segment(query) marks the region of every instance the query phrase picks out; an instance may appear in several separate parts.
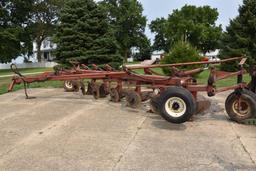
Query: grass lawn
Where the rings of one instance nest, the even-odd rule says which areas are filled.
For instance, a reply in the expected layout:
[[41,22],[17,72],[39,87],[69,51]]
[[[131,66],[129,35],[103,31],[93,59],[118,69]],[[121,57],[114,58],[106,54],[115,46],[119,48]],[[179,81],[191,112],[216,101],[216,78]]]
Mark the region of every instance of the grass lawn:
[[[63,82],[61,81],[47,81],[45,82],[33,83],[28,87],[33,88],[59,88],[63,87]],[[5,78],[0,78],[0,94],[8,93],[7,92],[8,86],[11,81],[11,77],[3,77]],[[236,84],[236,77],[232,77],[224,80],[218,81],[216,85],[218,86],[216,87],[221,87],[228,86]],[[30,68],[26,69],[21,69],[20,71],[23,73],[44,72],[45,71],[52,71],[52,68]],[[206,70],[197,76],[198,83],[201,84],[207,84],[207,80],[209,75],[209,70]],[[8,75],[13,73],[9,70],[0,70],[0,75]],[[161,68],[154,68],[153,70],[156,72],[160,74],[164,74],[163,73]],[[17,85],[14,87],[14,91],[17,90],[18,90],[23,88],[23,84],[19,84],[21,85]],[[244,76],[244,80],[245,82],[249,82],[250,78],[248,74],[247,74]],[[134,70],[138,73],[142,74],[144,73],[142,69],[137,69],[139,70]]]
[[[218,81],[216,84],[217,87],[222,87],[234,85],[237,83],[237,77],[232,77],[222,80]],[[207,84],[207,80],[209,75],[209,70],[207,70],[203,72],[196,77],[198,81],[198,83],[203,84]],[[243,78],[243,81],[248,83],[250,81],[250,77],[249,74],[245,74]]]
[[[216,84],[217,87],[221,87],[230,86],[236,84],[237,80],[237,77],[232,77],[222,80],[218,81]],[[209,70],[206,70],[204,71],[198,75],[197,74],[196,78],[198,82],[198,84],[207,84],[207,82],[209,75]],[[162,75],[164,75],[164,74],[161,68],[153,68],[154,71]],[[244,82],[248,82],[250,81],[250,77],[249,74],[245,74],[243,80]],[[143,69],[138,69],[134,71],[138,72],[137,73],[141,74],[145,73],[143,71]]]
[[[46,82],[34,83],[30,84],[31,89],[32,88],[49,87],[57,88],[58,87],[62,87],[63,83],[59,81],[48,81],[50,82]],[[7,93],[8,87],[8,86],[11,82],[12,77],[0,77],[0,94],[2,94]],[[22,72],[20,73],[29,73],[40,72],[51,71],[54,69],[50,68],[27,68],[25,69],[18,69]],[[12,71],[8,69],[9,70],[0,70],[0,76],[7,75],[12,75],[13,73]],[[17,90],[21,89],[23,88],[23,84],[19,84],[21,85],[17,85],[14,87],[14,91]]]
[[[54,69],[50,68],[23,68],[18,70],[22,73],[29,73],[40,72],[51,71]],[[9,69],[3,69],[1,70],[0,71],[0,76],[5,75],[11,75],[14,73]]]

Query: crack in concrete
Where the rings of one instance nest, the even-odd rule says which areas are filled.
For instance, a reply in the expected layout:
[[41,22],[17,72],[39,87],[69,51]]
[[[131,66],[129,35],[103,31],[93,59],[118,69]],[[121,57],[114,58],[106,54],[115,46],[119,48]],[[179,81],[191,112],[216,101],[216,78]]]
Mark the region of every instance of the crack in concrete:
[[249,157],[251,161],[255,166],[256,168],[256,163],[252,157],[250,153],[246,148],[242,141],[240,136],[238,135],[233,126],[233,123],[231,123],[231,127],[233,131],[236,136],[236,137],[239,141],[239,142],[242,147],[244,151]]
[[135,139],[142,127],[149,115],[148,113],[145,117],[140,123],[137,127],[137,128],[134,134],[131,139],[126,146],[125,149],[119,157],[117,161],[114,165],[112,169],[112,171],[114,171],[117,167],[118,165],[121,161],[124,156],[128,150],[130,146],[134,141]]

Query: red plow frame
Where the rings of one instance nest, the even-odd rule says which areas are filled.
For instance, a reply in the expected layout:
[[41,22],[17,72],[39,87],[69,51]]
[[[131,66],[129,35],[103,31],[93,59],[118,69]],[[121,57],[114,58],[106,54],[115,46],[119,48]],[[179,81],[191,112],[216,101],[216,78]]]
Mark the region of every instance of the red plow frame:
[[[83,94],[92,94],[95,98],[106,97],[109,93],[112,101],[117,102],[123,97],[126,97],[126,100],[129,106],[136,107],[143,101],[150,99],[151,106],[153,111],[158,112],[168,121],[175,123],[181,123],[189,120],[196,111],[202,111],[200,106],[204,106],[207,104],[197,102],[197,92],[207,92],[208,96],[213,96],[217,93],[229,90],[235,90],[237,95],[236,98],[238,101],[238,112],[244,104],[239,102],[240,98],[247,89],[255,89],[254,81],[252,81],[249,87],[247,83],[243,83],[243,74],[247,73],[243,66],[246,62],[246,58],[238,57],[218,61],[210,62],[205,61],[201,62],[195,62],[171,64],[164,64],[144,66],[123,66],[123,71],[116,71],[108,65],[104,65],[104,69],[100,69],[94,64],[90,70],[86,65],[74,63],[74,67],[70,70],[60,70],[53,72],[48,72],[38,75],[26,77],[21,74],[14,65],[10,66],[16,75],[13,77],[12,82],[9,86],[8,91],[12,91],[14,86],[23,82],[26,96],[28,99],[29,97],[26,90],[27,84],[35,82],[49,81],[56,80],[70,82],[74,91],[82,90]],[[192,75],[202,72],[205,69],[201,68],[188,71],[180,71],[177,67],[189,65],[215,64],[233,61],[236,61],[241,60],[239,64],[239,71],[230,73],[219,71],[213,67],[210,67],[210,73],[207,85],[199,85]],[[237,76],[237,84],[230,86],[217,89],[215,85],[216,81],[228,78],[233,76]],[[151,69],[154,68],[165,68],[170,68],[172,74],[169,76],[163,76]],[[90,79],[88,86],[86,93],[83,79]],[[135,71],[142,68],[145,74],[137,74]],[[134,89],[124,89],[125,85],[133,85]],[[251,106],[249,106],[251,112],[249,117],[255,114]],[[245,118],[230,118],[237,121],[245,119]],[[255,91],[251,91],[255,97],[255,105],[256,103],[256,98]],[[189,100],[185,98],[189,96]]]

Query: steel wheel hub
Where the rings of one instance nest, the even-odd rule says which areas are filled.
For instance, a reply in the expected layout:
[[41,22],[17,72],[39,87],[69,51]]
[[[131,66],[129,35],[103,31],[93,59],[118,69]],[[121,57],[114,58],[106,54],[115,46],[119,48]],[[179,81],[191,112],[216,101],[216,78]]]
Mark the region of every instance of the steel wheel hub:
[[178,97],[172,97],[168,99],[165,104],[165,109],[168,114],[173,117],[179,117],[185,114],[186,110],[186,104],[183,99],[182,99]]
[[73,87],[73,85],[71,81],[66,81],[65,84],[66,87],[70,89],[74,88]]
[[249,106],[248,102],[245,101],[241,99],[240,100],[236,100],[233,104],[232,106],[233,110],[236,114],[241,116],[246,115],[249,111],[250,113],[250,104]]

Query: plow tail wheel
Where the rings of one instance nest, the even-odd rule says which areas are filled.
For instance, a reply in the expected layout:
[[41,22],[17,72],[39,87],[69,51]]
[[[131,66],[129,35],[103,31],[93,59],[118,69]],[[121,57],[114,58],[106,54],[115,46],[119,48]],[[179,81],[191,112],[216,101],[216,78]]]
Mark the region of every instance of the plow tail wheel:
[[159,98],[158,99],[159,108],[159,112],[163,118],[169,122],[174,123],[182,123],[188,121],[196,111],[196,103],[192,94],[186,89],[182,87],[172,86],[174,87],[170,87],[160,94]]
[[63,86],[65,91],[68,92],[73,92],[74,90],[74,84],[73,86],[72,81],[64,81],[64,82]]
[[64,81],[64,85],[63,86],[65,91],[68,92],[75,92],[79,91],[79,81],[75,80],[70,80],[72,81]]
[[246,89],[242,89],[241,91],[236,91],[230,94],[227,98],[225,104],[226,111],[229,116],[231,120],[238,122],[242,122],[244,120],[249,119],[255,116],[256,114],[256,96],[253,92]]

